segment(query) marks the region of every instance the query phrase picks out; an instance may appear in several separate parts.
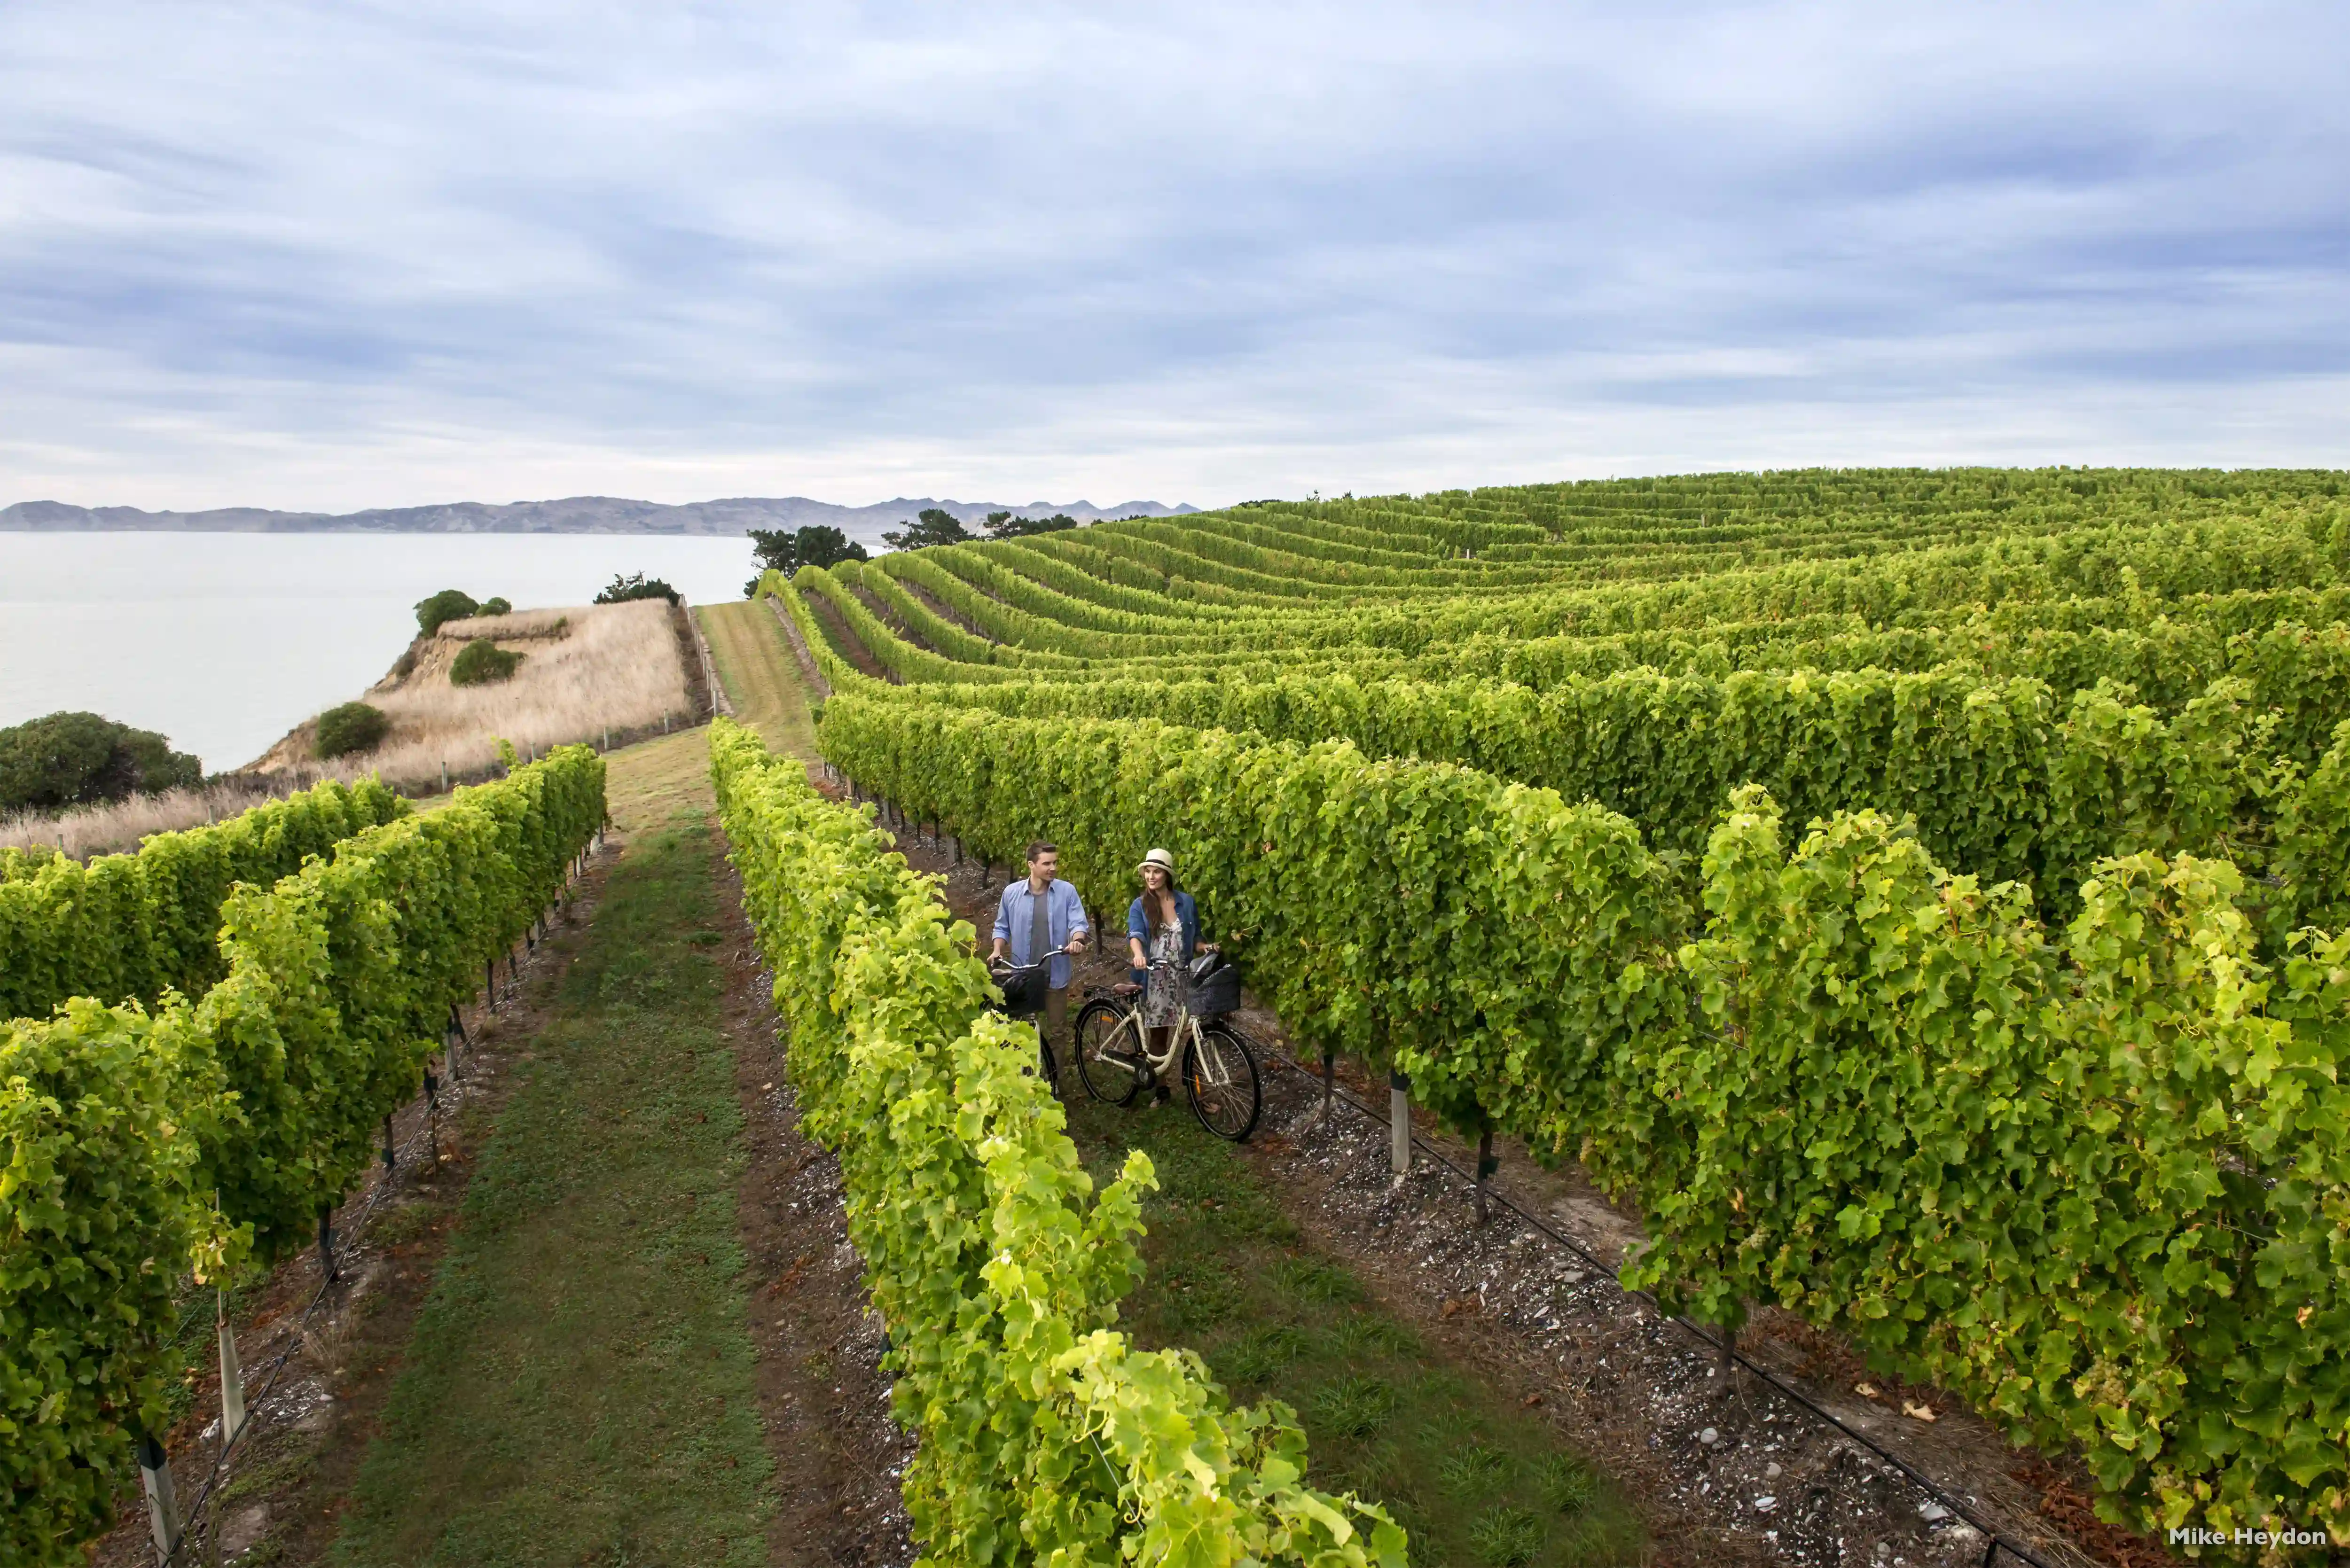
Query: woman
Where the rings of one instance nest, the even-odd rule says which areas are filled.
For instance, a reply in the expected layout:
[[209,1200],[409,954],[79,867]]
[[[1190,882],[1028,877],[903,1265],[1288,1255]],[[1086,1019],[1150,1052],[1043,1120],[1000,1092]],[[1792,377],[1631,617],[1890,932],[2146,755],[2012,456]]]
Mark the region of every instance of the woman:
[[1154,1057],[1167,1050],[1170,1029],[1189,1003],[1189,967],[1197,948],[1198,922],[1194,899],[1177,887],[1172,856],[1163,848],[1151,848],[1138,867],[1144,890],[1130,905],[1128,925],[1132,979],[1146,985],[1142,1018],[1148,1049]]

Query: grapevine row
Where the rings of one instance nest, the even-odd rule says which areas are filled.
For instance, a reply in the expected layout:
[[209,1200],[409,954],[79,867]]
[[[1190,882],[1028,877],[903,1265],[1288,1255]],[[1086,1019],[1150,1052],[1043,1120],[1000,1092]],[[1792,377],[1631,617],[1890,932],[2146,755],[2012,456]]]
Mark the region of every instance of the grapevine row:
[[1377,1506],[1305,1487],[1305,1438],[1283,1404],[1232,1408],[1195,1353],[1138,1350],[1115,1327],[1118,1303],[1139,1276],[1139,1195],[1156,1185],[1147,1155],[1130,1151],[1121,1174],[1097,1193],[1066,1133],[1064,1115],[1034,1069],[1034,1034],[984,1012],[992,987],[971,939],[868,817],[822,799],[796,760],[770,756],[754,734],[721,719],[712,724],[712,763],[723,823],[789,1031],[791,1068],[807,1129],[840,1158],[850,1230],[890,1335],[896,1417],[922,1438],[901,1488],[927,1562],[1281,1563],[1404,1568],[1405,1535]]
[[1300,1039],[1409,1074],[1415,1096],[1461,1129],[1513,1131],[1646,1208],[1655,1241],[1625,1274],[1705,1320],[1735,1326],[1750,1301],[1769,1301],[1850,1336],[1881,1363],[1954,1389],[2027,1437],[2078,1445],[2117,1505],[2142,1525],[2350,1529],[2350,1393],[2333,1374],[2349,1350],[2350,1095],[2337,1081],[2350,1032],[2350,938],[2305,929],[2264,959],[2239,872],[2224,860],[2141,853],[2091,863],[2066,926],[2044,925],[2024,888],[1949,873],[1905,826],[1877,812],[1835,812],[1791,844],[1767,792],[1743,787],[1706,844],[1695,902],[1627,819],[1451,764],[1369,759],[1344,742],[1298,747],[1141,721],[1026,721],[845,693],[826,704],[819,743],[847,776],[998,856],[1038,833],[1062,844],[1065,873],[1097,900],[1123,888],[1143,847],[1171,846],[1201,905]]
[[458,791],[449,805],[369,826],[272,885],[239,884],[216,910],[223,976],[198,998],[170,991],[151,1005],[74,997],[48,1016],[0,1023],[0,1146],[11,1153],[0,1180],[0,1490],[11,1501],[0,1522],[0,1561],[60,1568],[86,1561],[84,1543],[106,1528],[137,1437],[160,1428],[177,1359],[166,1342],[176,1289],[188,1272],[215,1281],[274,1261],[299,1243],[370,1162],[375,1126],[415,1093],[454,1007],[551,902],[604,817],[604,763],[588,747],[567,747],[494,784]]
[[377,780],[348,785],[331,781],[207,827],[151,836],[137,853],[98,857],[85,865],[64,856],[0,850],[0,1019],[41,1015],[70,996],[155,1002],[167,989],[199,996],[225,971],[218,939],[222,904],[236,883],[272,884],[362,830],[399,819],[411,807]]

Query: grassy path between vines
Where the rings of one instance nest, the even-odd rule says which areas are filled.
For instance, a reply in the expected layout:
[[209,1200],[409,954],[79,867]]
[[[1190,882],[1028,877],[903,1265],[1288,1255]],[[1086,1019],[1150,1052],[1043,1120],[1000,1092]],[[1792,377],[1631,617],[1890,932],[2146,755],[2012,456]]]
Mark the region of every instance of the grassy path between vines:
[[774,1487],[757,1407],[735,1189],[744,1160],[732,1046],[724,1033],[713,836],[708,825],[701,732],[615,754],[611,792],[615,819],[632,833],[543,1032],[516,1066],[515,1090],[465,1195],[463,1211],[353,1496],[334,1560],[350,1564],[765,1563]]
[[[1070,1132],[1098,1179],[1107,1179],[1133,1146],[1151,1154],[1162,1185],[1145,1200],[1147,1276],[1122,1304],[1122,1324],[1148,1345],[1179,1345],[1200,1350],[1236,1398],[1281,1397],[1294,1405],[1310,1436],[1315,1482],[1382,1499],[1415,1533],[1413,1563],[1588,1568],[1640,1559],[1645,1542],[1638,1519],[1616,1489],[1564,1446],[1549,1424],[1381,1308],[1344,1262],[1310,1247],[1239,1151],[1205,1135],[1180,1105],[1126,1113],[1087,1100],[1071,1083]],[[739,715],[775,747],[814,756],[801,680],[772,615],[754,606],[703,611],[714,656]]]
[[813,760],[816,755],[813,724],[805,687],[778,621],[764,602],[745,602],[703,607],[697,611],[720,676],[740,722],[758,732],[769,748]]
[[1121,1325],[1146,1346],[1180,1345],[1200,1352],[1236,1402],[1278,1397],[1296,1409],[1310,1440],[1310,1477],[1318,1486],[1380,1500],[1411,1533],[1414,1564],[1491,1564],[1497,1568],[1592,1568],[1642,1560],[1642,1525],[1614,1486],[1563,1444],[1549,1423],[1385,1309],[1344,1260],[1315,1249],[1283,1211],[1278,1197],[1238,1149],[1205,1134],[1181,1101],[1122,1110],[1095,1103],[1075,1087],[1068,1103],[1070,1134],[1097,1179],[1107,1179],[1135,1147],[1150,1155],[1160,1186],[1144,1200],[1146,1278],[1121,1305]]

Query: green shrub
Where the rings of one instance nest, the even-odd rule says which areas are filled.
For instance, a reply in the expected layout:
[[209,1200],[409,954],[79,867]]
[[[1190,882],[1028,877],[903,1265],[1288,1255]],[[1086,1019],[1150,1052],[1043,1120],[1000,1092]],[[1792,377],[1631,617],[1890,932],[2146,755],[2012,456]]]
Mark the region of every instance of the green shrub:
[[617,574],[612,583],[597,595],[593,602],[599,605],[613,604],[650,598],[664,598],[673,606],[681,602],[681,594],[660,578],[648,579],[640,573],[623,576]]
[[494,596],[490,598],[483,601],[479,607],[479,614],[484,617],[503,616],[512,613],[512,606],[506,598]]
[[482,607],[462,590],[449,588],[439,591],[414,606],[421,635],[432,637],[444,622],[469,618],[482,612]]
[[60,711],[0,731],[0,810],[57,810],[120,800],[131,794],[200,784],[203,774],[200,760],[192,754],[172,752],[163,734],[131,728],[91,712]]
[[314,750],[316,757],[328,759],[374,749],[389,731],[389,719],[380,710],[362,701],[350,701],[324,711],[317,719]]
[[473,639],[459,654],[452,666],[450,679],[453,685],[465,686],[493,683],[509,680],[524,658],[524,654],[499,649],[490,639]]

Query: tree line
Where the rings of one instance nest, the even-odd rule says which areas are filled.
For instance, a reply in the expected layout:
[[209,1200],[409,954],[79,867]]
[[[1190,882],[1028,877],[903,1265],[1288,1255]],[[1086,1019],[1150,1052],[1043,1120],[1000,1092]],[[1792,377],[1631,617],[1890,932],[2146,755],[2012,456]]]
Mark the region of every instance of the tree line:
[[[906,551],[940,545],[1023,537],[1073,529],[1080,525],[1076,519],[1060,512],[1042,518],[1023,516],[1007,509],[991,512],[977,533],[943,508],[922,508],[915,518],[881,535],[890,550]],[[828,567],[848,561],[865,562],[872,558],[865,546],[834,525],[814,524],[793,530],[748,530],[759,567],[792,576],[803,566]],[[758,577],[746,582],[745,597],[756,595]]]

